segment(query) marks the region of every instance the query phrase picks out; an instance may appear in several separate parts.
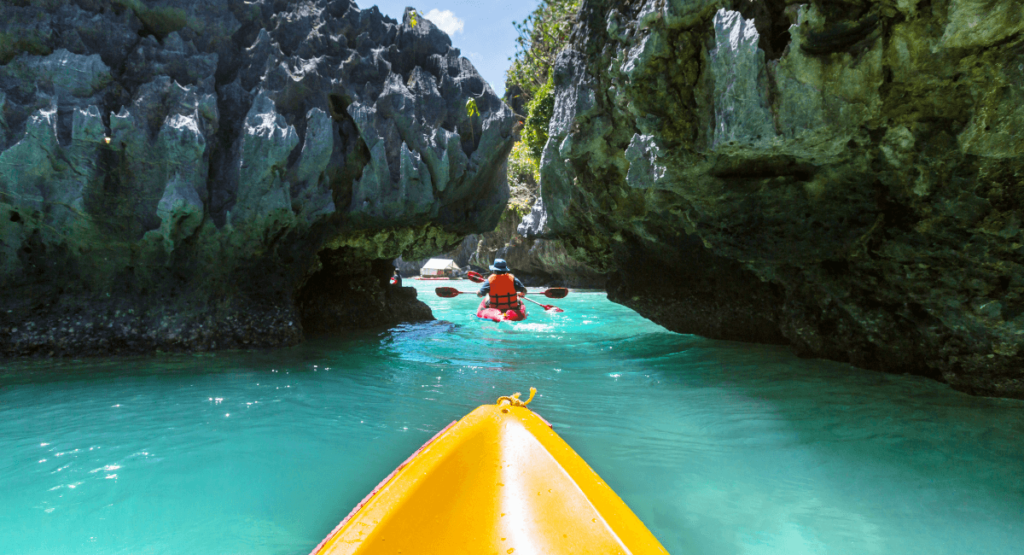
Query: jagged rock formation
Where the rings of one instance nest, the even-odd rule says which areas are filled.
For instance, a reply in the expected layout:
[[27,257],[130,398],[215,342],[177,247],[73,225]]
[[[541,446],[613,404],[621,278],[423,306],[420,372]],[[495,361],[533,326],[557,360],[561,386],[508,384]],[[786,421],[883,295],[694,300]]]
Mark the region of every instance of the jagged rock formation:
[[[305,333],[431,316],[411,293],[388,290],[389,261],[402,253],[418,256],[458,243],[464,235],[495,227],[508,198],[505,163],[513,142],[513,116],[441,30],[407,10],[402,23],[346,0],[313,0],[308,2],[219,0],[72,1],[24,0],[0,4],[0,354],[100,354],[158,349],[204,349],[295,343]],[[467,116],[467,100],[474,99],[481,115]]]
[[539,234],[562,238],[579,258],[610,272],[609,296],[676,331],[730,339],[790,343],[801,354],[848,361],[863,367],[928,375],[971,393],[1024,398],[1024,236],[1021,231],[1024,178],[1024,12],[1017,0],[813,0],[803,4],[779,0],[584,0],[572,43],[555,64],[556,105],[542,164],[543,206],[535,216]]

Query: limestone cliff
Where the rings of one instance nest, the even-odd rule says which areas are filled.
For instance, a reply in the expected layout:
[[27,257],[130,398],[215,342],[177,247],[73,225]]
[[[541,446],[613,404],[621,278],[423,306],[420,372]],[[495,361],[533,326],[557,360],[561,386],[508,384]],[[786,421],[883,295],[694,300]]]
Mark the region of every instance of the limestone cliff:
[[542,164],[543,204],[534,213],[540,232],[565,240],[575,255],[610,274],[609,296],[676,331],[718,338],[792,344],[800,354],[849,361],[861,367],[928,375],[971,393],[1024,398],[1024,236],[1021,231],[1024,176],[1024,13],[1018,0],[694,0],[584,0],[571,44],[555,66],[556,103]]
[[[0,6],[0,355],[80,354],[292,344],[308,333],[431,316],[412,291],[391,291],[384,284],[393,258],[403,253],[417,256],[453,245],[465,235],[494,228],[509,197],[504,165],[513,140],[513,115],[440,29],[409,8],[400,23],[347,0],[315,0],[299,3],[276,0],[18,0]],[[470,99],[476,102],[480,115],[467,115]]]

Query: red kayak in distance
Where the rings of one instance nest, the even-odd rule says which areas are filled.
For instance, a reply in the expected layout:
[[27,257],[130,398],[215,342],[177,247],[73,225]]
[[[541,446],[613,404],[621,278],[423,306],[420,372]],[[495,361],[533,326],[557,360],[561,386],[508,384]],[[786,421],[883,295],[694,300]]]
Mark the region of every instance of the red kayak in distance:
[[478,318],[491,320],[497,322],[506,321],[521,321],[526,319],[527,315],[525,305],[521,305],[520,310],[511,310],[503,312],[496,308],[491,308],[487,307],[487,303],[488,299],[484,298],[481,302],[478,308],[477,316]]

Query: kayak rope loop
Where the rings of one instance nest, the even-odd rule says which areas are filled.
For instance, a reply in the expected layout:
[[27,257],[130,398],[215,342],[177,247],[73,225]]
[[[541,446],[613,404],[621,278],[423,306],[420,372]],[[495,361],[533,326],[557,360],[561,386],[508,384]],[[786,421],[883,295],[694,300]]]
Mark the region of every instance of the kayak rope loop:
[[537,391],[536,387],[530,387],[530,394],[528,398],[525,402],[519,399],[521,393],[517,392],[510,396],[503,396],[498,398],[496,402],[497,405],[509,405],[517,407],[526,407],[533,399]]

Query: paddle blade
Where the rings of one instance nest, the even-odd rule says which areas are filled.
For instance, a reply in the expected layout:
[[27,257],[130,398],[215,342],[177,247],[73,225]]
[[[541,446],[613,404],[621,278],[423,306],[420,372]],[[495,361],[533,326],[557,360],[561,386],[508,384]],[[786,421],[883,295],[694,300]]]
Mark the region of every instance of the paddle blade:
[[563,298],[567,296],[569,292],[567,288],[552,288],[547,290],[542,293],[545,297],[558,299]]
[[435,289],[435,293],[440,297],[449,298],[457,297],[460,293],[459,291],[453,288],[449,287],[439,287]]
[[544,305],[547,312],[561,313],[565,311],[564,310],[552,305]]
[[467,274],[467,278],[471,281],[478,283],[482,283],[486,280],[482,275],[478,273],[470,270]]

